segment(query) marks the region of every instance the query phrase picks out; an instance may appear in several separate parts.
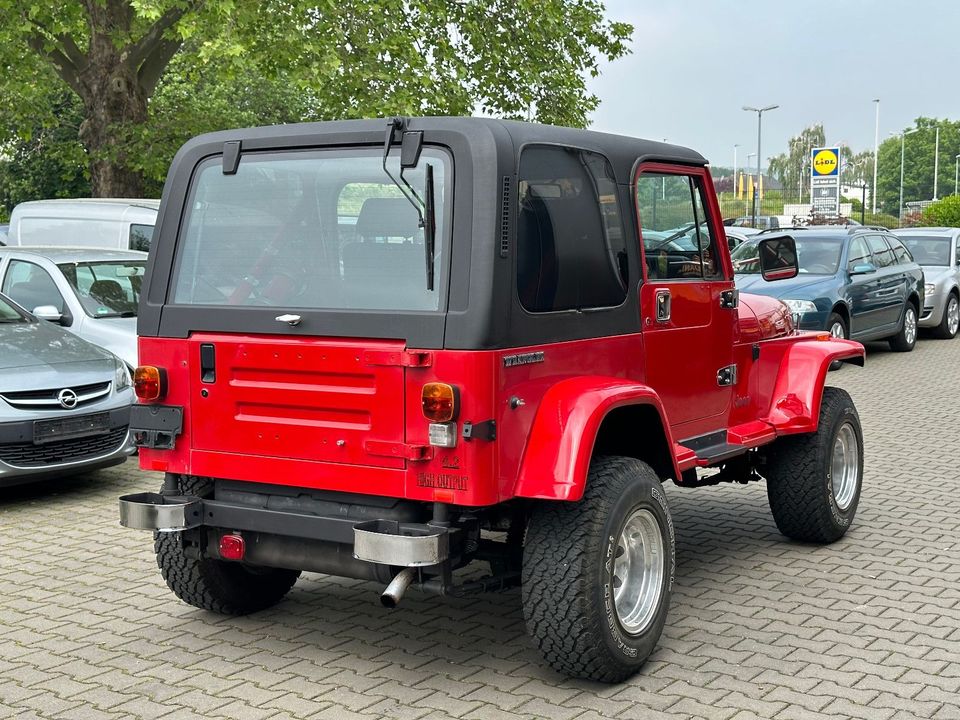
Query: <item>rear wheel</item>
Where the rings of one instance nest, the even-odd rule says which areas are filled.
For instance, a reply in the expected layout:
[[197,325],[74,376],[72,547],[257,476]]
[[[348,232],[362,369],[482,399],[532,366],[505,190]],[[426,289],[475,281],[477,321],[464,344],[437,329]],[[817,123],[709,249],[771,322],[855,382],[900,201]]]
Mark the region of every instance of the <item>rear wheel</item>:
[[905,308],[903,321],[899,332],[889,340],[889,344],[892,350],[899,352],[908,352],[913,350],[916,344],[917,338],[917,311],[912,302],[908,302]]
[[955,293],[951,293],[948,297],[943,317],[940,324],[934,329],[933,333],[937,338],[944,339],[950,339],[956,336],[960,327],[960,297]]
[[526,535],[523,560],[523,609],[528,631],[549,664],[564,675],[606,682],[618,682],[636,673],[659,641],[669,606],[675,569],[675,546],[672,522],[661,482],[649,465],[632,458],[610,456],[593,459],[584,496],[579,502],[542,503],[532,514]]
[[776,441],[766,453],[766,462],[763,473],[766,478],[769,503],[777,527],[785,535],[796,540],[819,543],[830,543],[842,537],[849,528],[856,513],[861,491],[863,470],[863,439],[858,413],[849,395],[839,388],[827,387],[823,391],[818,430],[814,433],[784,437]]
[[[155,533],[155,552],[161,573],[168,586],[179,599],[193,606],[222,614],[241,615],[258,611],[274,605],[284,597],[298,579],[300,572],[293,570],[245,565],[241,563],[196,557],[185,551],[183,534],[178,532]],[[180,484],[181,494],[203,497],[212,494],[212,483],[207,479],[181,475]]]

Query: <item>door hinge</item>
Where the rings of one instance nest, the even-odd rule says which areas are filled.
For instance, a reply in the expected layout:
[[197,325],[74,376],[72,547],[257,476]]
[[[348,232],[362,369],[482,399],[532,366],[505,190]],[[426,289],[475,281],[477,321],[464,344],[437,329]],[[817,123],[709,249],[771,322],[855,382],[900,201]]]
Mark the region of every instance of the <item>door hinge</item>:
[[717,382],[718,386],[731,386],[736,384],[738,372],[736,363],[719,369],[717,372]]
[[394,351],[370,350],[363,353],[365,365],[375,365],[409,367],[428,367],[432,365],[433,359],[433,353],[429,351],[412,351],[408,350]]
[[411,461],[425,461],[433,458],[433,448],[428,445],[415,445],[398,442],[368,440],[363,443],[366,454],[399,458]]
[[724,309],[736,309],[739,304],[739,291],[736,287],[732,289],[723,290],[720,294],[720,307]]

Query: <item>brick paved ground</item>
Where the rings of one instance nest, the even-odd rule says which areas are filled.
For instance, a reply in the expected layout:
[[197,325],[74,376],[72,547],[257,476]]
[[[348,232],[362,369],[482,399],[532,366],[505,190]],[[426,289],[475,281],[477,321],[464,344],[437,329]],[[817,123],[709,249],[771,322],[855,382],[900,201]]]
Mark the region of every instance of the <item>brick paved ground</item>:
[[116,495],[158,487],[159,478],[127,466],[54,486],[0,498],[0,718],[275,718],[660,718],[947,718],[960,719],[960,483],[960,343],[926,340],[910,355],[892,354],[882,346],[870,347],[867,370],[845,369],[829,378],[854,394],[864,423],[867,458],[865,488],[855,526],[843,541],[824,549],[790,543],[778,534],[769,514],[763,484],[668,491],[678,531],[678,584],[663,641],[639,677],[614,687],[565,680],[543,667],[524,636],[518,591],[459,601],[427,598],[411,592],[397,612],[380,609],[374,584],[305,577],[279,607],[241,620],[213,616],[186,606],[170,595],[156,570],[148,536],[116,525]]

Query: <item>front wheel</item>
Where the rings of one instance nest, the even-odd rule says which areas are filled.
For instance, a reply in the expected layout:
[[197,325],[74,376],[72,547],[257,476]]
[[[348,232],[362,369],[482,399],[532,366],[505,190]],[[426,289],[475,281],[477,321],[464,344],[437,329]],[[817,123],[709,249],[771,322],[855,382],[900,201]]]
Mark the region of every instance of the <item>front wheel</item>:
[[892,350],[899,352],[909,352],[913,350],[916,344],[917,338],[917,311],[913,304],[908,302],[905,308],[903,322],[899,332],[889,340],[889,344]]
[[818,429],[813,433],[782,437],[765,452],[766,462],[762,474],[766,477],[769,504],[778,529],[786,536],[796,540],[818,543],[830,543],[842,537],[852,524],[860,499],[863,471],[863,436],[858,413],[849,394],[839,388],[824,387]]
[[944,339],[951,339],[956,336],[960,327],[960,296],[952,292],[948,297],[943,317],[939,325],[934,329],[933,333],[937,338]]
[[584,496],[579,502],[542,503],[530,516],[524,547],[522,597],[526,627],[549,665],[567,676],[616,683],[636,673],[659,642],[669,606],[675,570],[675,539],[665,493],[657,476],[647,464],[632,458],[611,456],[593,459]]

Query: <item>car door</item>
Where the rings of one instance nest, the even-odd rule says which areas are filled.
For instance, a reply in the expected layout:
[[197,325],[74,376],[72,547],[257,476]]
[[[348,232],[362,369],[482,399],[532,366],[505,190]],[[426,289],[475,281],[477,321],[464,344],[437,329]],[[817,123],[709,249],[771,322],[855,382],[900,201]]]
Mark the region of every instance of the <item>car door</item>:
[[866,240],[865,236],[859,235],[851,238],[848,251],[847,270],[849,281],[847,294],[851,317],[850,337],[855,337],[872,329],[881,322],[878,318],[879,302],[875,293],[879,287],[878,270],[867,273],[855,273],[855,269],[869,264],[876,267],[875,261]]
[[53,278],[48,271],[35,262],[15,258],[11,258],[7,265],[0,288],[2,292],[28,311],[33,312],[36,308],[44,306],[54,306],[59,313],[70,315],[64,299]]
[[893,249],[881,234],[869,234],[867,239],[878,269],[877,275],[878,285],[875,294],[877,302],[877,312],[878,324],[887,325],[899,323],[906,300],[907,282],[903,267],[897,264]]
[[679,439],[724,427],[736,378],[732,348],[737,309],[722,306],[721,295],[735,288],[726,255],[717,251],[724,237],[712,196],[706,192],[709,176],[705,169],[651,164],[641,166],[635,182],[634,193],[637,206],[645,278],[640,294],[647,383],[659,394],[671,422]]

